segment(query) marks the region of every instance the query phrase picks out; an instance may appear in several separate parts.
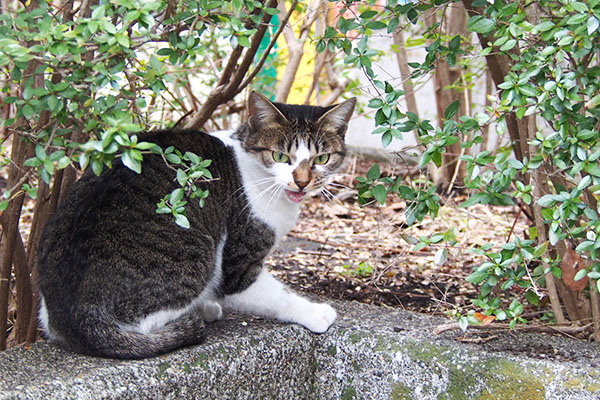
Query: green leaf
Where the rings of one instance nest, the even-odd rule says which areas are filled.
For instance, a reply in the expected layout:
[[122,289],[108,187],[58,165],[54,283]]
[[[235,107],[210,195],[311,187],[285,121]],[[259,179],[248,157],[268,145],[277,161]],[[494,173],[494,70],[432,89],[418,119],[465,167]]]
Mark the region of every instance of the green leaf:
[[57,164],[57,168],[60,169],[58,170],[66,168],[71,162],[70,158],[67,156],[62,156],[64,157],[60,158]]
[[539,304],[539,299],[538,297],[533,290],[529,290],[525,293],[525,297],[527,301],[531,304],[535,306],[538,306]]
[[25,104],[21,110],[23,115],[26,119],[31,119],[35,113],[34,108],[29,104]]
[[378,164],[374,164],[369,170],[366,175],[367,178],[371,180],[375,180],[379,178],[381,174],[380,169]]
[[548,246],[548,242],[546,241],[535,248],[533,255],[533,258],[538,258],[543,256],[547,250]]
[[377,11],[373,10],[366,10],[360,14],[360,18],[365,19],[370,19],[377,15]]
[[554,195],[550,194],[546,194],[538,199],[536,203],[541,207],[549,207],[553,206],[556,202],[557,201]]
[[484,192],[480,192],[475,194],[465,201],[458,206],[461,208],[463,208],[471,206],[477,204],[481,203],[482,204],[488,204],[491,199],[492,198],[490,194]]
[[555,24],[552,21],[546,20],[536,26],[536,30],[539,32],[545,32],[553,28],[554,28]]
[[515,47],[515,46],[517,43],[518,42],[514,39],[510,39],[500,47],[501,52],[502,51],[508,51]]
[[186,216],[182,214],[176,214],[175,217],[175,223],[183,228],[188,229],[190,228],[190,223]]
[[477,271],[471,274],[465,278],[466,281],[472,283],[476,285],[482,283],[489,275],[488,271],[483,270],[485,271]]
[[393,138],[392,134],[388,131],[382,135],[382,143],[383,147],[387,147],[392,142]]
[[155,152],[160,153],[160,147],[157,145],[153,143],[149,142],[138,142],[134,147],[139,150],[158,150]]
[[571,25],[579,25],[581,24],[588,19],[587,15],[585,14],[576,14],[572,16],[567,20],[566,24]]
[[460,101],[456,100],[447,107],[444,113],[444,118],[447,120],[451,119],[455,116],[459,109],[460,105]]
[[43,146],[39,144],[37,144],[35,148],[35,156],[40,160],[46,160],[47,156],[45,150]]
[[596,177],[600,177],[600,166],[598,165],[599,164],[595,162],[593,163],[586,163],[584,170],[591,175],[595,176]]
[[574,10],[579,12],[584,13],[588,12],[588,7],[585,3],[581,2],[568,2],[568,3]]
[[458,324],[460,329],[464,332],[467,330],[469,323],[468,318],[464,316],[460,316],[458,320]]
[[126,167],[139,174],[141,173],[142,166],[140,161],[135,158],[131,152],[131,150],[128,150],[123,152],[121,158],[123,163]]
[[174,164],[180,164],[181,162],[181,161],[180,157],[173,153],[167,153],[169,154],[165,154],[165,158],[170,162]]
[[183,186],[186,184],[188,177],[186,173],[181,169],[177,169],[177,171],[176,175],[178,183],[182,186]]
[[385,29],[387,26],[388,25],[381,21],[372,21],[366,24],[366,26],[370,29],[374,30],[378,30]]
[[582,190],[583,190],[589,186],[591,184],[592,180],[591,176],[589,175],[585,175],[587,176],[583,177],[577,186],[577,189]]
[[389,20],[387,27],[387,32],[390,33],[394,32],[398,26],[399,24],[399,18],[397,17],[395,17]]
[[170,195],[170,199],[169,200],[172,205],[174,205],[182,200],[184,196],[184,191],[182,188],[178,188],[174,190],[173,190]]
[[98,176],[102,173],[103,169],[103,163],[99,160],[94,159],[91,163],[92,170],[96,176]]
[[484,17],[480,15],[472,16],[467,23],[467,28],[473,32],[485,34],[491,33],[496,27],[496,23],[492,20]]
[[588,35],[592,35],[600,26],[600,20],[596,17],[592,15],[588,18],[587,23],[587,29]]
[[585,269],[580,269],[576,274],[574,278],[574,281],[578,281],[584,278],[587,274],[587,270]]
[[440,248],[436,253],[434,257],[434,264],[438,266],[439,266],[443,265],[446,261],[448,256],[448,252],[446,248]]
[[372,192],[373,196],[381,205],[385,204],[386,199],[387,195],[387,191],[384,185],[378,184],[372,188]]

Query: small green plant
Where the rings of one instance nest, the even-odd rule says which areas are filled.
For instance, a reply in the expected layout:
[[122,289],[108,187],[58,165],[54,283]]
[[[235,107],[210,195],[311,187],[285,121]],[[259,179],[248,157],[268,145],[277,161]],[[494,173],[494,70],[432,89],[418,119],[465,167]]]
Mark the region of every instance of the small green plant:
[[370,278],[373,274],[373,268],[368,262],[364,261],[359,263],[356,267],[346,264],[336,268],[336,272],[338,272],[342,274],[347,275],[353,276],[365,279]]

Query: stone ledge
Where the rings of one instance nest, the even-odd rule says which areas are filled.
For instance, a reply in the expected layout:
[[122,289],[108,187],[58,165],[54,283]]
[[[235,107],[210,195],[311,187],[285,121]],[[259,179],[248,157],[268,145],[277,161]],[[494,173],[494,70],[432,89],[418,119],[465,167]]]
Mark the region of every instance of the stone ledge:
[[467,344],[456,341],[457,332],[432,337],[432,328],[445,320],[412,313],[345,302],[334,302],[341,317],[327,334],[315,335],[300,327],[230,313],[223,320],[209,326],[209,335],[205,344],[177,351],[162,357],[138,361],[123,361],[80,356],[45,343],[37,343],[30,349],[19,348],[0,353],[0,399],[38,399],[134,399],[138,398],[181,399],[474,399],[600,399],[600,369],[596,363],[600,358],[600,345],[550,336],[519,333],[502,334],[485,344]]

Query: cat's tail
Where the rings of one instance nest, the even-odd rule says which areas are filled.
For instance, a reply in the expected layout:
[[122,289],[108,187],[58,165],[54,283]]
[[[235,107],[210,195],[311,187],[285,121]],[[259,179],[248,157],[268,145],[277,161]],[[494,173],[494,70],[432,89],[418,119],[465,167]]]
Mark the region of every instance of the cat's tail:
[[127,330],[103,310],[92,307],[80,314],[78,320],[82,322],[75,328],[79,337],[76,343],[69,343],[75,346],[78,351],[91,355],[113,358],[128,359],[136,359],[154,357],[174,350],[178,348],[201,343],[206,336],[204,319],[201,310],[192,309],[178,318],[149,333],[143,333]]

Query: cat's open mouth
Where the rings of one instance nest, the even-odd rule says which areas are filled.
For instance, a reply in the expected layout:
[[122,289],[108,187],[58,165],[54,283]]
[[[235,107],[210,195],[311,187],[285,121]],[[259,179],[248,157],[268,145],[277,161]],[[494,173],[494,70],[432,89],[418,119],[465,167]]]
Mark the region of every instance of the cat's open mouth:
[[294,202],[298,203],[301,202],[304,196],[304,191],[296,191],[298,192],[291,191],[286,189],[285,192],[289,199]]

